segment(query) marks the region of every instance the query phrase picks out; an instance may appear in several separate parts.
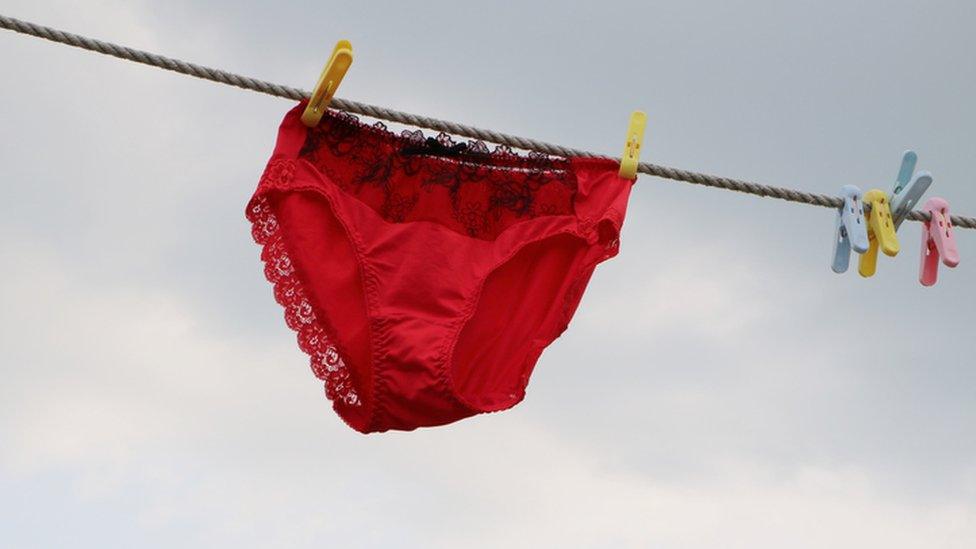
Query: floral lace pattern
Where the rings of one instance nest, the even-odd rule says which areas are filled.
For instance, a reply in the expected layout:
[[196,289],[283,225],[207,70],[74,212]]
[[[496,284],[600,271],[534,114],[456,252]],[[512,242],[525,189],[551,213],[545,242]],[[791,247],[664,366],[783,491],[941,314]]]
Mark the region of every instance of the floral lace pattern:
[[435,137],[427,137],[419,130],[405,130],[397,136],[379,122],[371,126],[346,113],[329,113],[316,128],[310,129],[300,156],[332,179],[344,191],[368,205],[386,220],[395,223],[418,220],[433,221],[474,238],[491,239],[511,224],[523,219],[546,215],[571,215],[576,191],[576,180],[567,160],[536,153],[521,156],[505,145],[492,150],[482,141],[456,142],[444,132]]
[[[361,401],[353,385],[348,368],[317,317],[295,272],[295,268],[284,245],[278,221],[267,199],[263,197],[253,199],[248,208],[247,216],[252,225],[252,235],[255,241],[263,247],[261,257],[265,264],[265,277],[273,285],[276,301],[285,308],[285,319],[288,326],[297,332],[298,343],[301,350],[310,356],[311,369],[316,376],[325,382],[326,396],[331,400],[349,406],[361,406]],[[283,178],[288,178],[293,170],[293,163],[272,163],[265,172],[263,184],[284,183]]]

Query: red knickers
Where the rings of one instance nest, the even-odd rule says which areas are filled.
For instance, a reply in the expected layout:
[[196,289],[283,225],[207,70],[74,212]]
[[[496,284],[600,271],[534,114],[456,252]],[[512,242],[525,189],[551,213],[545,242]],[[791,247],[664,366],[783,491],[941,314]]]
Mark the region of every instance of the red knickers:
[[347,115],[328,113],[316,129],[308,129],[299,122],[304,103],[288,112],[280,128],[276,149],[246,210],[255,240],[262,245],[266,273],[304,352],[309,353],[314,374],[325,381],[326,392],[338,414],[355,430],[369,432],[442,425],[479,413],[507,409],[522,400],[532,370],[543,349],[566,329],[595,266],[618,253],[618,236],[632,182],[618,177],[616,161],[517,155],[505,146],[490,152],[483,142],[455,143],[446,135],[427,139],[418,131],[394,135],[381,124],[368,126]]

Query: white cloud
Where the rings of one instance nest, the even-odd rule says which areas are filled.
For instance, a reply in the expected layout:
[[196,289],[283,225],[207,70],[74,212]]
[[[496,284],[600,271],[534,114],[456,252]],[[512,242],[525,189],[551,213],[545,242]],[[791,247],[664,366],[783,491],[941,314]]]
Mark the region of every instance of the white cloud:
[[[940,547],[962,547],[976,539],[976,506],[966,502],[915,503],[890,496],[861,471],[802,466],[774,476],[747,462],[711,461],[719,472],[705,481],[680,482],[606,467],[605,456],[621,450],[613,445],[585,447],[555,435],[525,414],[493,415],[443,429],[365,438],[346,431],[327,409],[287,332],[261,342],[239,341],[202,323],[180,296],[89,288],[70,277],[51,253],[35,242],[7,239],[0,248],[2,256],[18,258],[4,274],[3,347],[15,357],[32,357],[6,374],[19,393],[5,393],[1,423],[5,442],[0,452],[3,475],[24,480],[58,472],[71,478],[69,498],[87,506],[125,501],[125,510],[146,534],[197,523],[185,545],[312,546],[327,538],[354,544],[495,547],[619,546],[746,547],[788,545],[792,547],[854,546],[919,547],[937,539]],[[11,337],[18,323],[41,327],[27,338]],[[698,414],[709,403],[695,398]]]
[[[712,340],[718,338],[726,342],[753,328],[758,321],[767,321],[788,294],[775,288],[782,283],[767,273],[757,277],[758,268],[736,261],[736,255],[706,246],[686,247],[687,242],[677,239],[668,243],[675,248],[664,257],[652,256],[646,261],[638,260],[631,263],[643,275],[619,281],[623,286],[601,300],[587,300],[586,315],[581,315],[579,323],[586,324],[588,330],[608,332],[628,339],[664,332],[677,332]],[[719,275],[711,270],[715,264],[727,265]]]

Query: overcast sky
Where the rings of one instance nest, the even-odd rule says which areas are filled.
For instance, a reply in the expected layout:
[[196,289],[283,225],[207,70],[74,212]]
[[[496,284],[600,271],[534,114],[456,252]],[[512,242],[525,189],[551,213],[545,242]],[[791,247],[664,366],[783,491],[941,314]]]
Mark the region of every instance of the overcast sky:
[[[969,548],[976,546],[976,289],[976,231],[957,231],[962,264],[929,290],[917,284],[919,224],[901,227],[902,254],[880,258],[877,277],[829,271],[834,212],[642,176],[634,189],[618,257],[599,267],[570,329],[542,355],[524,402],[510,411],[416,432],[363,436],[346,427],[331,410],[275,303],[242,213],[273,146],[277,125],[292,103],[1,31],[0,174],[5,195],[0,206],[0,545],[7,547],[806,547]],[[914,148],[936,179],[930,194],[946,197],[957,214],[976,215],[976,4],[970,1],[541,3],[401,2],[157,2],[0,0],[2,14],[309,89],[338,38],[351,39],[357,54],[340,96],[572,146],[619,155],[629,112],[640,107],[650,115],[643,159],[666,165],[834,194],[845,184],[891,189],[903,149]]]

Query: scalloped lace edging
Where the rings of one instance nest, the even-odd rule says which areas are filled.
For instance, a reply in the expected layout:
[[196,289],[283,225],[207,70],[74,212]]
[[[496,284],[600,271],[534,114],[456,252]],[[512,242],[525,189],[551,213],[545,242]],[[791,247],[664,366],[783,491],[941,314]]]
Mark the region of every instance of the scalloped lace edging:
[[[343,123],[362,131],[369,132],[390,142],[399,144],[400,151],[408,154],[435,155],[445,157],[478,157],[500,162],[502,166],[527,169],[564,169],[569,166],[567,158],[531,150],[520,150],[507,145],[497,144],[492,149],[484,140],[456,137],[439,130],[436,137],[430,136],[420,129],[403,129],[398,133],[392,130],[382,121],[377,120],[371,123],[360,119],[357,115],[342,111],[330,110],[327,114],[328,119]],[[327,124],[322,124],[311,130],[313,132],[332,127]]]
[[361,406],[362,402],[354,387],[348,368],[314,311],[296,274],[296,270],[285,248],[278,221],[266,197],[258,196],[250,203],[247,215],[252,224],[252,235],[255,241],[263,247],[261,257],[265,265],[264,272],[267,279],[273,286],[276,301],[284,308],[286,324],[296,332],[300,349],[310,356],[310,366],[315,376],[324,381],[327,399],[344,405],[356,407]]

